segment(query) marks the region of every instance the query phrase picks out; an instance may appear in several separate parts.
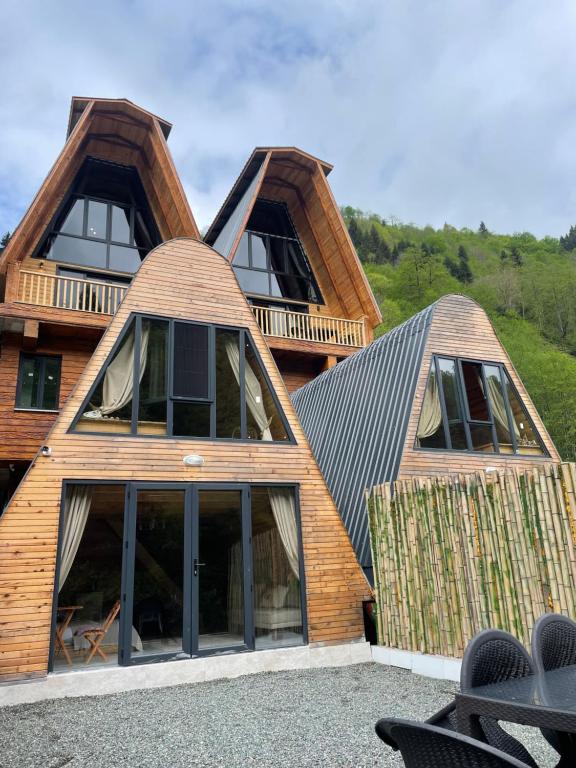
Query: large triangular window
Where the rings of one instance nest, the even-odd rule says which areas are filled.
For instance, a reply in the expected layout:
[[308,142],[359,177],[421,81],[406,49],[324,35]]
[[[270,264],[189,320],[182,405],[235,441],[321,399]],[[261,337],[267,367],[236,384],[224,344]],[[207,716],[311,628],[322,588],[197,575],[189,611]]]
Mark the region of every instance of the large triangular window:
[[34,256],[66,264],[105,270],[129,275],[137,271],[141,261],[151,249],[160,243],[160,236],[148,206],[138,172],[134,168],[94,159],[88,157],[74,181],[70,194],[56,216]]
[[286,419],[248,331],[191,322],[136,315],[127,325],[77,417],[73,429],[81,432],[237,440],[293,441]]
[[285,203],[267,200],[258,198],[255,203],[246,228],[236,252],[233,264],[240,284],[245,293],[255,296],[270,297],[308,303],[322,303],[322,297],[305,252]]
[[504,366],[500,364],[441,357],[434,357],[432,362],[417,430],[416,446],[422,448],[507,454],[542,455],[546,453],[543,443]]

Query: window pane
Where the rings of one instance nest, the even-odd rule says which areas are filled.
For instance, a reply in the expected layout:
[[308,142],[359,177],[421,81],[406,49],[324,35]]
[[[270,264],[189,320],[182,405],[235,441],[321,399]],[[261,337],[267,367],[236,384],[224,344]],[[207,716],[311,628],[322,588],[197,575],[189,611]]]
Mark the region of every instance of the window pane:
[[234,265],[239,266],[249,267],[249,249],[248,244],[250,235],[245,232],[242,236],[237,249],[236,253],[234,257]]
[[[67,485],[64,512],[64,531],[68,525],[68,520],[79,534],[80,541],[71,563],[69,558],[62,558],[59,582],[57,620],[60,625],[66,620],[71,620],[63,638],[70,665],[62,649],[57,649],[54,656],[55,669],[69,671],[72,666],[87,669],[86,659],[91,647],[88,639],[82,634],[83,630],[99,629],[110,615],[116,613],[100,645],[106,660],[97,654],[91,659],[88,669],[103,664],[116,665],[119,642],[120,613],[116,612],[117,603],[121,597],[121,575],[122,571],[125,489],[123,485],[79,485]],[[131,639],[132,648],[137,649],[141,641],[135,626],[132,630]]]
[[278,274],[272,276],[272,295],[305,302],[318,300],[309,280],[291,276]]
[[211,405],[208,403],[194,403],[174,401],[173,406],[173,435],[185,437],[210,437],[210,413]]
[[510,433],[507,410],[501,384],[500,373],[500,369],[495,366],[485,365],[484,369],[493,418],[496,430],[500,453],[513,453],[514,450]]
[[265,200],[257,198],[248,222],[247,229],[259,232],[288,237],[295,237],[296,233],[290,219],[287,207],[285,203]]
[[307,278],[311,277],[309,268],[307,264],[302,250],[297,242],[290,241],[286,241],[286,251],[287,255],[285,271],[293,275]]
[[270,257],[270,266],[273,271],[282,272],[286,272],[285,247],[286,240],[273,237],[269,237]]
[[134,238],[136,246],[144,252],[144,255],[150,251],[154,245],[154,243],[149,230],[140,211],[136,211],[135,214]]
[[511,407],[516,438],[518,446],[518,452],[521,454],[528,454],[539,455],[543,454],[542,446],[538,436],[530,421],[526,410],[523,404],[519,399],[507,374],[506,376],[506,388],[509,402]]
[[88,211],[87,236],[93,238],[106,239],[107,235],[107,214],[108,206],[107,204],[91,200],[88,200]]
[[223,648],[244,644],[244,609],[241,492],[232,490],[218,491],[199,491],[199,560],[202,565],[198,567],[199,646],[200,650]]
[[495,451],[491,426],[471,423],[469,426],[472,446],[472,450],[491,453]]
[[455,361],[439,357],[438,362],[442,384],[452,446],[453,450],[468,450],[463,421],[456,375],[456,368]]
[[240,356],[239,351],[239,333],[235,331],[225,331],[216,329],[216,436],[220,438],[241,438],[240,396],[239,373]]
[[249,438],[267,441],[276,440],[288,440],[288,436],[259,363],[250,343],[248,341],[245,347],[245,378],[247,422]]
[[140,252],[134,248],[115,245],[110,245],[109,265],[109,269],[117,271],[133,273],[139,269],[141,262]]
[[254,589],[254,624],[257,649],[303,643],[303,636],[297,524],[295,510],[294,492],[291,488],[271,487],[255,487],[251,489],[252,505],[252,550]]
[[462,362],[462,368],[467,399],[470,417],[471,421],[490,421],[487,399],[482,378],[482,365],[478,363]]
[[[131,433],[131,427],[134,363],[134,321],[124,337],[119,348],[101,376],[89,403],[85,411],[77,423],[76,430],[83,431],[104,433]],[[146,351],[142,347],[141,354]]]
[[130,216],[131,210],[128,208],[123,208],[112,204],[111,208],[112,212],[111,239],[113,241],[130,244]]
[[20,361],[19,379],[20,385],[19,397],[16,406],[23,408],[36,408],[40,407],[38,398],[39,392],[40,372],[41,364],[37,358],[29,357],[22,357]]
[[136,529],[136,556],[134,562],[134,591],[132,624],[137,633],[140,643],[139,649],[132,652],[132,659],[142,655],[182,652],[184,588],[184,491],[147,489],[138,491]]
[[248,293],[253,293],[263,295],[269,295],[269,274],[266,272],[259,272],[252,270],[241,268],[237,268],[235,271],[241,288]]
[[107,245],[104,243],[96,242],[85,239],[73,237],[68,237],[65,235],[58,235],[54,240],[46,258],[53,260],[82,265],[105,268],[107,267]]
[[437,385],[436,373],[433,367],[430,373],[425,394],[419,421],[417,433],[417,442],[420,447],[431,448],[447,448],[446,444],[439,393]]
[[193,399],[209,397],[209,327],[188,323],[175,322],[174,327],[174,367],[173,396],[182,397]]
[[268,264],[267,259],[266,238],[255,234],[250,234],[252,268],[259,269],[267,269]]
[[61,362],[59,358],[53,357],[45,357],[44,376],[43,401],[41,407],[47,409],[54,410],[58,409],[58,400],[60,380],[60,374]]
[[73,202],[72,207],[66,217],[60,228],[60,231],[65,233],[82,236],[83,232],[84,203],[84,199],[78,199]]
[[141,434],[166,434],[167,399],[167,359],[168,337],[168,321],[142,319],[142,337],[141,346],[146,348],[145,353],[141,356],[143,360],[143,368],[141,372],[139,396],[139,407],[137,431]]

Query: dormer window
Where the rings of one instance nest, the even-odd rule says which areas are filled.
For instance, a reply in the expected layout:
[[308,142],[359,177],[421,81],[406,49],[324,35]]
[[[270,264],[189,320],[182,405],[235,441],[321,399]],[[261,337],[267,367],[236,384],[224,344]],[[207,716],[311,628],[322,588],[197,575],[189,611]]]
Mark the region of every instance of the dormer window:
[[258,199],[255,204],[234,258],[233,265],[241,287],[247,294],[288,299],[308,303],[322,303],[322,298],[308,260],[285,203]]
[[88,158],[76,179],[69,197],[59,213],[36,255],[54,261],[125,273],[134,273],[147,253],[161,241],[148,209],[137,171],[132,168]]

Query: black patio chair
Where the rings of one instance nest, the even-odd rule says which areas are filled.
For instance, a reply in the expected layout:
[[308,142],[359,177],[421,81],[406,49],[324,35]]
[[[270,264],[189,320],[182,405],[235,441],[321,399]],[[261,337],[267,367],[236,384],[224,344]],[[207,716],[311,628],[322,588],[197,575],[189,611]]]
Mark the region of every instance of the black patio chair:
[[537,670],[543,672],[567,666],[576,664],[576,622],[566,616],[558,614],[543,614],[534,625],[531,641],[532,657]]
[[[508,633],[498,630],[488,629],[480,632],[470,641],[464,653],[461,671],[461,691],[472,687],[495,683],[532,674],[534,670],[529,654],[518,640]],[[497,721],[491,718],[481,717],[480,722],[487,744],[507,754],[531,768],[537,768],[535,761],[523,745],[500,726]],[[428,719],[427,724],[454,732],[458,731],[455,711],[456,705],[454,701]],[[393,743],[386,741],[390,746],[394,747]]]
[[527,768],[527,764],[489,745],[460,734],[429,724],[390,718],[377,721],[376,732],[387,743],[395,743],[402,755],[406,768]]

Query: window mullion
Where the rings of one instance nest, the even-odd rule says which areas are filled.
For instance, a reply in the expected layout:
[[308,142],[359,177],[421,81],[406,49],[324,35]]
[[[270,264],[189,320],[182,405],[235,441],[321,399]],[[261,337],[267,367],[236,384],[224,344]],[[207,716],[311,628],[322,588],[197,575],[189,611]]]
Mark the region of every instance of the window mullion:
[[461,361],[460,359],[456,359],[456,370],[457,374],[456,379],[457,396],[459,397],[463,415],[463,422],[468,451],[473,451],[470,428],[470,420],[471,422],[469,407]]
[[168,357],[167,386],[167,435],[172,437],[173,433],[173,381],[174,359],[174,320],[169,320],[168,345]]

